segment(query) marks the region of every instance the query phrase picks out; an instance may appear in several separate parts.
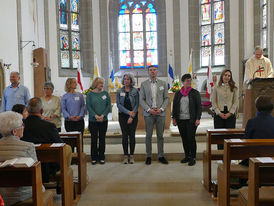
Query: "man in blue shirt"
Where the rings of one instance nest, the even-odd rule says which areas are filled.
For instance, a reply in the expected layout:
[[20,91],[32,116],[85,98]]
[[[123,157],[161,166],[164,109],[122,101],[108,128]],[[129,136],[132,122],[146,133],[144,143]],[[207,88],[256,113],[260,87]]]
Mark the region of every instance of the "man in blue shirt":
[[1,112],[10,111],[11,111],[13,106],[16,104],[20,104],[27,105],[28,102],[30,98],[30,96],[28,88],[24,86],[19,83],[20,78],[20,74],[17,72],[11,72],[10,77],[10,79],[11,85],[5,88],[3,94],[1,109]]

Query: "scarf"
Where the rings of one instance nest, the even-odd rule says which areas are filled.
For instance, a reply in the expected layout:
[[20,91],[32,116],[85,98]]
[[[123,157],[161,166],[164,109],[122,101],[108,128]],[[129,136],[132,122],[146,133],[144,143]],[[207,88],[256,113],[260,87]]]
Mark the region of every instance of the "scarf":
[[186,89],[183,87],[185,86],[181,87],[180,92],[185,98],[189,93],[192,88],[193,87],[190,87]]

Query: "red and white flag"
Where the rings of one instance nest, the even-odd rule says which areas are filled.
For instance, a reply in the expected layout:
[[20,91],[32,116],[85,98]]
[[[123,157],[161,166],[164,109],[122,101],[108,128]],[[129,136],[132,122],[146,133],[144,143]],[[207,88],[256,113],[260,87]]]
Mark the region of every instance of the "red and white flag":
[[82,92],[83,90],[83,78],[80,66],[79,62],[78,64],[77,73],[77,82],[80,86]]
[[208,68],[207,73],[207,83],[206,96],[209,100],[210,99],[210,95],[212,91],[213,86],[214,86],[213,82],[213,78],[211,68],[211,57],[209,56]]

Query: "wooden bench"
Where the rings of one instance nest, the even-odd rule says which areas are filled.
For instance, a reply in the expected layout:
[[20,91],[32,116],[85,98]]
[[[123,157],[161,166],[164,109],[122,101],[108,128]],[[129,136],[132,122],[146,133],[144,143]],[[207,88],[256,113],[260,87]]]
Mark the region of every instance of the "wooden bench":
[[36,147],[35,146],[38,159],[40,161],[43,163],[59,163],[60,165],[61,177],[61,181],[62,187],[61,185],[62,199],[62,205],[65,206],[72,206],[73,204],[73,196],[74,198],[73,189],[73,172],[71,168],[67,166],[67,158],[65,152],[65,143],[61,146],[55,147],[51,147],[52,144],[41,144],[40,146]]
[[77,192],[80,194],[82,194],[86,187],[87,183],[87,166],[86,155],[82,150],[82,136],[81,132],[65,132],[63,133],[59,133],[60,136],[65,143],[69,145],[73,148],[76,147],[76,153],[73,153],[73,157],[72,162],[76,162],[76,163],[78,166],[78,175]]
[[23,205],[28,206],[26,205],[42,206],[40,205],[49,206],[53,206],[53,192],[49,191],[42,192],[42,183],[41,168],[41,164],[40,162],[36,162],[30,167],[24,167],[20,168],[10,167],[0,168],[0,187],[13,187],[28,186],[32,186],[32,198],[26,200],[16,204],[18,206]]
[[230,206],[230,178],[237,178],[248,179],[248,167],[241,165],[235,164],[231,166],[231,160],[240,160],[247,159],[251,157],[255,157],[274,156],[274,140],[270,139],[241,139],[237,140],[224,140],[224,153],[223,164],[218,166],[217,174],[218,176],[218,206]]
[[[239,205],[242,206],[273,206],[274,204],[274,186],[273,188],[274,180],[274,158],[271,158],[272,160],[268,162],[261,162],[259,159],[255,158],[250,158],[249,162],[248,183],[248,187],[245,187],[239,190]],[[264,187],[259,188],[261,187],[260,186],[264,185]]]
[[203,153],[203,183],[206,189],[210,192],[212,191],[212,176],[211,172],[212,168],[212,160],[222,160],[223,158],[223,150],[212,150],[212,145],[223,144],[225,138],[226,139],[236,139],[243,138],[244,136],[244,129],[208,129],[207,132],[207,136],[206,149]]

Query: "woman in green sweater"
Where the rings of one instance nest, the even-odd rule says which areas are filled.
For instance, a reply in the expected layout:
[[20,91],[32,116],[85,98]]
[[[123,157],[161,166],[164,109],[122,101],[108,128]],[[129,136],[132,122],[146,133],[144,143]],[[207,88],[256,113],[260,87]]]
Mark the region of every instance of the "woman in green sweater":
[[[111,107],[111,101],[108,92],[103,90],[104,86],[104,79],[97,76],[93,81],[91,86],[93,90],[87,94],[86,102],[87,108],[89,115],[89,128],[91,136],[91,152],[92,164],[95,165],[99,161],[101,165],[105,163],[105,138],[108,125],[108,121],[107,117]],[[99,148],[97,145],[98,136],[99,138]]]

